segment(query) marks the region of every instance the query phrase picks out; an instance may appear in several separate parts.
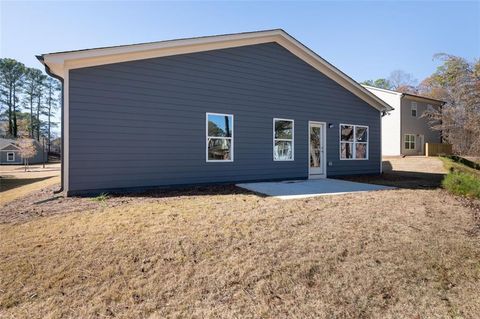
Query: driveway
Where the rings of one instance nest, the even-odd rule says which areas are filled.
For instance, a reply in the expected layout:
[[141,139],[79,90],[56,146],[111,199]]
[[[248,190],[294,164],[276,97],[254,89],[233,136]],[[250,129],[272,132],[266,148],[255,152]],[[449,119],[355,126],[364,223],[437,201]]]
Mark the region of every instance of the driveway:
[[372,191],[393,189],[393,187],[354,182],[342,180],[330,179],[318,179],[316,180],[304,180],[292,181],[272,182],[250,183],[237,184],[236,186],[255,192],[282,199],[295,199],[319,196],[344,194],[349,193]]

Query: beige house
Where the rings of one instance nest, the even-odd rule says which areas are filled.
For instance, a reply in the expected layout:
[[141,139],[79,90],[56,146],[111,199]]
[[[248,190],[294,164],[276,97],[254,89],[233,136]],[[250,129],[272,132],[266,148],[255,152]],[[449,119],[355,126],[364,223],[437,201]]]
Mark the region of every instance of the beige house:
[[441,143],[441,131],[432,129],[431,124],[427,118],[422,116],[425,111],[429,109],[433,109],[440,110],[445,102],[421,96],[372,87],[363,85],[365,88],[394,108],[388,115],[382,117],[382,126],[381,130],[382,142],[382,156],[389,156],[412,155],[425,155],[425,143]]

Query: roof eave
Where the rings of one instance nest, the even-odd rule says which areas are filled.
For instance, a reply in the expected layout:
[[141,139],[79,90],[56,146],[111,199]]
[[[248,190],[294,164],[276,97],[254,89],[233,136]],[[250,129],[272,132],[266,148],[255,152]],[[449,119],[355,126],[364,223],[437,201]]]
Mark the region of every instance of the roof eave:
[[210,50],[273,42],[280,44],[292,53],[335,81],[379,111],[390,111],[394,109],[337,68],[281,29],[272,30],[195,38],[155,42],[140,44],[73,51],[61,52],[40,55],[36,57],[52,73],[64,79],[65,70],[108,64],[180,54],[199,52]]

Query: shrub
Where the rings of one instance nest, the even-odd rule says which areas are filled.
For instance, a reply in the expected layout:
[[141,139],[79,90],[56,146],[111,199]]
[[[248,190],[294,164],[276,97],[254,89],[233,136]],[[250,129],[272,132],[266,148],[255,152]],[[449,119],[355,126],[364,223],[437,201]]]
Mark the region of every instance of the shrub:
[[471,174],[454,171],[449,173],[442,182],[442,186],[453,194],[476,198],[480,198],[480,178],[477,177]]

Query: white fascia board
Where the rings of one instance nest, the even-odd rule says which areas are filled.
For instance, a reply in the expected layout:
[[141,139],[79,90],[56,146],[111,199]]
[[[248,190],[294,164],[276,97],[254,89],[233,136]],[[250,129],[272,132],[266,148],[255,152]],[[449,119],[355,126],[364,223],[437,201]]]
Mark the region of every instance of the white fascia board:
[[141,44],[75,51],[46,54],[42,55],[43,63],[50,68],[51,72],[63,78],[68,70],[87,67],[145,59],[228,48],[274,42],[282,46],[298,57],[330,78],[379,111],[390,111],[392,108],[382,100],[370,92],[337,68],[282,30],[273,30],[205,37],[156,42]]
[[368,90],[372,91],[378,91],[395,95],[400,96],[401,96],[404,94],[402,93],[386,89],[379,88],[366,85],[361,85]]

